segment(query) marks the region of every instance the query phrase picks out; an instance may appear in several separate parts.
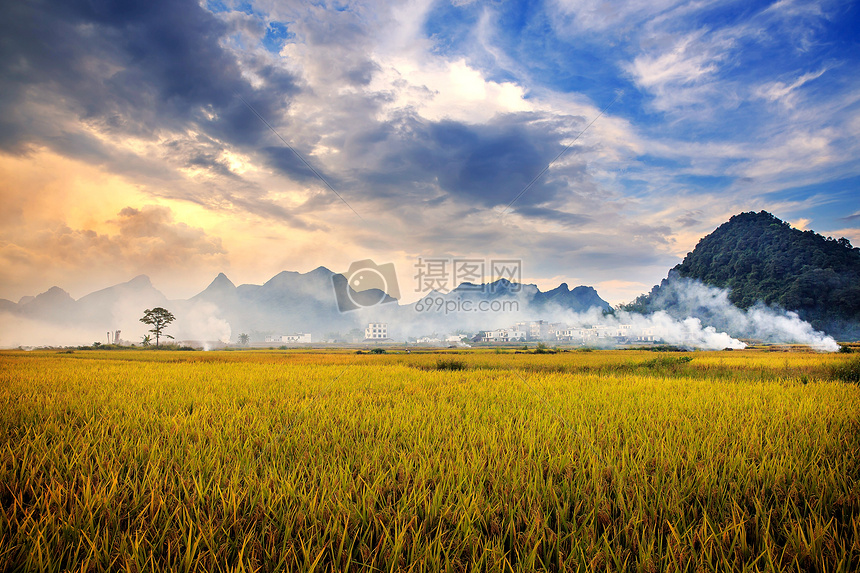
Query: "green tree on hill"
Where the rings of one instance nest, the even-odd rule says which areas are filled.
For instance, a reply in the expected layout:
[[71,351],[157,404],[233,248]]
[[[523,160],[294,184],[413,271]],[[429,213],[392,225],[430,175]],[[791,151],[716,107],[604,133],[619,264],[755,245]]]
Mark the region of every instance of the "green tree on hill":
[[[849,325],[860,320],[860,249],[853,247],[847,238],[826,238],[812,230],[801,231],[765,211],[737,214],[701,240],[682,262],[670,271],[670,275],[699,280],[706,284],[730,290],[729,300],[740,308],[746,309],[760,302],[794,311],[820,329],[839,331],[839,325]],[[659,310],[653,306],[663,285],[652,290],[651,294],[640,296],[625,309],[643,312]]]

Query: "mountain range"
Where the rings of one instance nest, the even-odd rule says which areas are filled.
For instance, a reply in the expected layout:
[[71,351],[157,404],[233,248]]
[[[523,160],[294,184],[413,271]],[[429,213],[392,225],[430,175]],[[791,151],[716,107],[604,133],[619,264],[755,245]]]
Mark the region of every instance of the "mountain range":
[[[235,340],[240,332],[250,333],[252,341],[262,341],[268,335],[308,332],[317,340],[358,338],[368,322],[388,322],[393,339],[437,333],[470,332],[507,326],[517,321],[541,319],[564,322],[576,313],[599,312],[579,320],[600,321],[600,313],[613,311],[592,287],[561,285],[544,293],[535,285],[514,283],[504,279],[485,284],[464,283],[447,293],[432,291],[414,304],[403,304],[375,288],[356,293],[344,277],[322,266],[306,273],[283,271],[261,285],[245,284],[237,286],[222,272],[203,291],[187,300],[170,300],[142,275],[75,300],[58,286],[16,302],[0,299],[0,346],[79,344],[101,339],[107,331],[123,330],[123,339],[137,341],[147,328],[138,321],[145,309],[160,306],[167,308],[178,318],[169,330],[178,340]],[[692,283],[725,289],[723,296],[739,310],[757,307],[793,311],[817,329],[844,339],[860,338],[860,251],[846,239],[825,238],[815,232],[797,230],[767,212],[738,214],[706,236],[650,293],[641,296],[622,309],[647,315],[661,310],[678,319],[699,318],[703,324],[729,329],[726,319],[690,297]],[[341,313],[334,286],[357,309]]]
[[[314,340],[344,337],[344,333],[365,327],[369,321],[382,321],[401,326],[392,328],[392,337],[415,336],[458,329],[473,330],[509,325],[511,321],[529,319],[564,311],[581,312],[595,307],[605,311],[611,308],[592,287],[580,286],[570,289],[566,283],[544,293],[535,285],[513,283],[504,279],[481,285],[465,283],[448,293],[431,292],[421,302],[405,305],[374,289],[357,292],[348,286],[343,276],[321,266],[307,273],[283,271],[261,285],[247,284],[237,286],[222,272],[201,292],[186,300],[170,300],[152,284],[148,276],[140,275],[129,281],[94,292],[76,300],[58,286],[36,296],[24,297],[18,303],[0,298],[0,313],[22,320],[76,332],[91,332],[90,337],[99,341],[107,331],[122,330],[124,339],[138,341],[147,328],[138,321],[145,309],[159,306],[168,308],[178,319],[167,331],[178,339],[234,341],[240,332],[250,333],[252,341],[262,341],[266,336],[303,332],[311,333]],[[339,310],[333,282],[360,306],[357,310],[345,313]],[[477,304],[482,301],[507,301],[506,312],[480,311]],[[13,333],[6,332],[0,339],[0,345],[18,344]],[[436,309],[421,305],[431,299],[441,304]]]

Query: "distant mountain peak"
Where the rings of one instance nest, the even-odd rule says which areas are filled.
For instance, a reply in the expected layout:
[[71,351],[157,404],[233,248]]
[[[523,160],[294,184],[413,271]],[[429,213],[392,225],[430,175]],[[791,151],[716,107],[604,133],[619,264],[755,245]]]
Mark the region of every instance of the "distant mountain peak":
[[59,317],[63,319],[69,319],[73,318],[74,310],[76,304],[73,298],[64,290],[55,286],[20,305],[19,309],[26,315],[48,320]]
[[189,300],[196,301],[201,300],[221,302],[236,295],[237,288],[231,280],[221,271],[204,290]]
[[210,284],[206,289],[219,288],[235,288],[235,284],[221,271]]
[[304,275],[315,275],[330,276],[336,274],[326,267],[321,265]]
[[600,297],[598,293],[593,287],[581,285],[570,289],[566,282],[553,289],[546,292],[542,292],[538,291],[534,297],[533,302],[539,305],[554,305],[579,312],[583,312],[595,307],[600,308],[606,311],[611,310],[611,305]]
[[608,311],[612,307],[599,296],[596,290],[589,286],[578,286],[570,290],[567,283],[563,283],[549,291],[543,292],[534,284],[515,283],[506,278],[501,278],[491,283],[483,284],[477,284],[465,282],[452,290],[450,294],[469,296],[470,298],[481,297],[495,298],[500,297],[514,297],[521,298],[529,304],[541,309],[545,308],[549,305],[579,312],[586,311],[595,306]]
[[33,300],[73,300],[71,296],[66,291],[59,287],[53,286],[46,291],[36,296]]
[[293,271],[281,271],[263,284],[261,287],[268,291],[277,290],[287,290],[295,288],[313,288],[318,289],[321,281],[330,282],[331,278],[335,274],[324,266],[320,266],[313,270],[305,273]]
[[[566,282],[563,282],[558,286],[544,293],[548,295],[555,294],[559,294],[571,292]],[[573,290],[575,290],[583,287],[577,287]]]
[[468,282],[463,282],[450,292],[473,291],[478,290],[490,292],[512,292],[520,289],[520,288],[533,285],[524,285],[512,282],[508,279],[504,278],[500,278],[492,282],[479,284]]
[[282,283],[289,281],[294,278],[300,276],[300,273],[293,271],[287,271],[285,270],[278,273],[271,278],[262,285],[265,286],[276,286]]
[[147,287],[152,286],[151,280],[146,274],[142,274],[135,277],[125,284],[129,286],[140,287]]

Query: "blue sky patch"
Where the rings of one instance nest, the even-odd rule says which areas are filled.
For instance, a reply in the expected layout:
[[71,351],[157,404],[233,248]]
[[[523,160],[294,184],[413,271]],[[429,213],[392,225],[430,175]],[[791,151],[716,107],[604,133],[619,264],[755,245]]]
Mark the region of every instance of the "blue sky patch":
[[285,42],[294,38],[296,35],[289,31],[287,23],[273,21],[268,23],[265,34],[262,40],[262,43],[266,50],[272,53],[279,53]]

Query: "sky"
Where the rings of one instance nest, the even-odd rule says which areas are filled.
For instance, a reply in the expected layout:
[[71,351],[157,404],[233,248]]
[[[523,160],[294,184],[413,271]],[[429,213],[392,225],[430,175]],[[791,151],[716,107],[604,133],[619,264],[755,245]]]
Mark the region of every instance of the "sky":
[[222,271],[236,283],[261,284],[283,269],[306,272],[322,265],[339,273],[361,259],[395,264],[404,302],[421,296],[415,276],[421,260],[520,260],[523,280],[546,290],[562,283],[593,286],[611,304],[629,301],[660,281],[702,237],[739,212],[766,209],[797,227],[860,243],[860,8],[855,2],[669,0],[505,2],[459,1],[355,2],[36,0],[4,4],[0,35],[0,298],[15,300],[59,285],[75,298],[144,273],[170,298],[190,298]]

